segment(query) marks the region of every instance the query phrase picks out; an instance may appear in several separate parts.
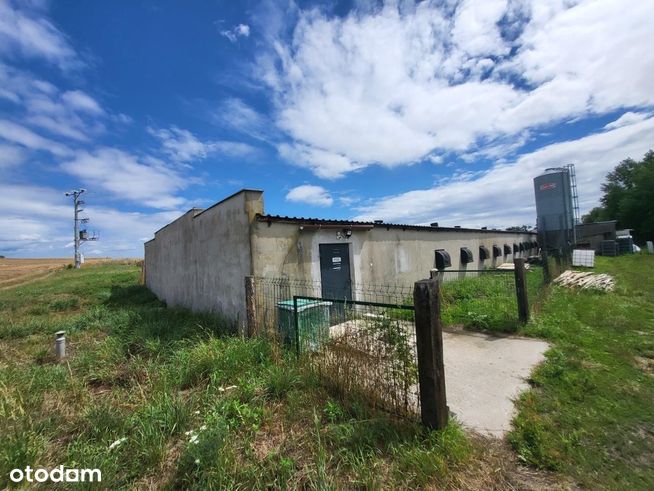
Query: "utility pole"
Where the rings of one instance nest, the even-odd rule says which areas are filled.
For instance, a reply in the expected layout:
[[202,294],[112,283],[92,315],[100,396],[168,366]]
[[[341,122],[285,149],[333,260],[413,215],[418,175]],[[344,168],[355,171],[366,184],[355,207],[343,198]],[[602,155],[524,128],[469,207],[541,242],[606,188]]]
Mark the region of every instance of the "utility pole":
[[88,241],[93,241],[98,240],[97,236],[89,237],[87,230],[80,230],[80,223],[84,224],[88,222],[89,218],[80,218],[79,213],[84,210],[81,207],[86,203],[79,197],[87,190],[83,189],[75,190],[64,193],[68,197],[73,196],[74,212],[74,267],[78,269],[81,267],[81,258],[80,247],[81,243]]

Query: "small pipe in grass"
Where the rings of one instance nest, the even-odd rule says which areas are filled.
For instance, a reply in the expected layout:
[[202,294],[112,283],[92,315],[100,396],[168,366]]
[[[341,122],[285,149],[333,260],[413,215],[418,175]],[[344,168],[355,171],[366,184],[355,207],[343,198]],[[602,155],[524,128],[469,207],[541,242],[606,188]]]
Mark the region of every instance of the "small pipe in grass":
[[55,350],[58,361],[62,361],[66,355],[66,346],[65,331],[62,330],[55,333],[56,338],[55,341]]

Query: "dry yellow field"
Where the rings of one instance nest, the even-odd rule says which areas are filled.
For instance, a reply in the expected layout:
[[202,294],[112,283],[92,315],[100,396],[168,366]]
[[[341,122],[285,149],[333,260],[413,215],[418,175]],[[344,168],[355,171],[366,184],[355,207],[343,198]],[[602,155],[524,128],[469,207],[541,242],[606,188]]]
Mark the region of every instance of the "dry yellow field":
[[[0,289],[30,282],[46,276],[56,270],[62,269],[73,262],[71,258],[24,259],[4,259],[0,258]],[[102,259],[87,259],[85,264],[95,264],[113,261],[107,257]]]

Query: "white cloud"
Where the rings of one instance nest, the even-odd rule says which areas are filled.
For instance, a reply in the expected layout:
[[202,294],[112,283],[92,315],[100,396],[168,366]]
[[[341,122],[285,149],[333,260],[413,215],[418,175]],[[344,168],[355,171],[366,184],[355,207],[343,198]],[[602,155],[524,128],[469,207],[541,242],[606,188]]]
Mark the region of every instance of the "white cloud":
[[174,160],[180,162],[186,162],[205,158],[210,151],[209,145],[197,139],[190,131],[173,126],[169,129],[160,129],[148,128],[148,132],[160,140],[164,151],[167,154]]
[[[293,141],[279,146],[281,155],[323,177],[335,178],[373,164],[393,166],[411,164],[435,153],[484,151],[486,145],[498,148],[498,141],[541,127],[588,114],[603,114],[622,108],[654,104],[650,81],[654,68],[654,51],[647,48],[654,30],[644,19],[654,18],[654,1],[635,2],[628,10],[620,0],[540,2],[536,0],[517,2],[495,0],[484,2],[388,2],[381,8],[349,13],[346,17],[335,17],[315,9],[298,11],[290,42],[280,33],[270,39],[271,52],[257,59],[259,78],[273,90],[277,110],[276,123]],[[274,33],[286,32],[279,26]]]
[[482,1],[464,0],[457,8],[452,31],[452,39],[460,49],[469,55],[477,57],[504,55],[508,53],[509,48],[503,39],[497,25],[507,11],[508,5],[506,0],[486,0]]
[[71,230],[70,220],[62,221],[58,226],[58,220],[64,217],[70,218],[71,206],[65,206],[66,200],[63,193],[52,189],[34,186],[0,183],[0,255],[13,256],[22,251],[27,255],[39,256],[46,251],[50,245],[60,239],[62,246],[65,242],[63,224],[67,225],[66,229]]
[[245,24],[239,24],[230,29],[221,31],[221,35],[222,35],[228,39],[234,44],[240,37],[249,37],[250,33],[250,27]]
[[162,162],[150,157],[139,157],[117,149],[109,148],[100,148],[90,152],[77,152],[74,158],[61,164],[61,169],[70,174],[79,178],[89,186],[106,190],[116,197],[155,208],[168,209],[176,208],[185,204],[185,200],[175,194],[186,187],[188,181],[176,171],[168,167]]
[[80,90],[62,92],[52,84],[36,78],[31,74],[4,64],[0,63],[0,96],[14,103],[21,109],[22,113],[14,115],[14,119],[17,123],[26,124],[46,130],[50,134],[79,141],[88,141],[91,136],[97,136],[105,130],[103,122],[105,112],[97,101],[88,94]]
[[160,129],[148,128],[148,132],[160,140],[165,153],[176,162],[185,163],[206,158],[210,153],[220,153],[231,156],[244,156],[254,153],[254,148],[249,145],[243,143],[230,141],[202,141],[193,135],[190,131],[173,126],[168,129]]
[[628,125],[642,121],[646,119],[652,115],[647,113],[637,112],[632,112],[630,111],[625,113],[616,120],[605,125],[603,129],[613,129]]
[[74,49],[72,48],[65,35],[47,19],[40,16],[38,12],[28,12],[24,4],[3,0],[0,4],[0,54],[5,56],[12,57],[19,52],[22,56],[41,58],[57,65],[64,70],[79,67],[81,64]]
[[502,227],[519,224],[535,224],[535,214],[533,187],[533,178],[541,173],[545,168],[575,163],[581,210],[582,214],[596,205],[601,194],[600,186],[606,176],[619,162],[628,157],[639,159],[651,148],[654,141],[654,116],[645,120],[626,125],[609,131],[596,133],[576,140],[551,144],[531,153],[522,155],[513,163],[496,165],[482,174],[464,175],[433,188],[417,190],[383,198],[358,209],[359,215],[355,218],[363,220],[380,218],[390,221],[413,223],[426,223],[437,221],[443,225],[484,226],[497,226]]
[[256,150],[253,146],[241,142],[229,141],[215,141],[211,143],[211,151],[220,154],[232,157],[241,157],[250,156],[256,154]]
[[99,115],[103,113],[103,110],[96,100],[91,97],[91,96],[80,90],[73,90],[63,93],[61,97],[63,101],[69,104],[72,108],[95,115]]
[[327,207],[333,205],[333,199],[327,190],[320,186],[310,185],[301,185],[290,190],[290,191],[286,196],[286,200],[297,203],[302,203],[315,206]]
[[0,143],[0,169],[6,169],[17,166],[24,162],[26,158],[26,152],[22,149],[18,147],[12,145],[8,145]]
[[221,103],[217,111],[214,113],[213,118],[217,123],[222,124],[253,137],[262,140],[267,140],[267,135],[271,130],[271,123],[262,114],[258,112],[239,98],[228,98]]
[[19,244],[25,242],[45,242],[50,231],[50,227],[45,223],[37,220],[25,217],[3,216],[0,219],[0,248],[3,245]]
[[339,177],[346,173],[356,170],[365,166],[350,161],[346,156],[301,144],[280,144],[277,149],[282,157],[299,166],[309,168],[319,177],[329,179]]
[[65,156],[71,154],[71,150],[64,145],[38,135],[29,129],[23,126],[7,120],[0,119],[0,138],[16,143],[33,150],[40,150],[47,151],[57,156]]

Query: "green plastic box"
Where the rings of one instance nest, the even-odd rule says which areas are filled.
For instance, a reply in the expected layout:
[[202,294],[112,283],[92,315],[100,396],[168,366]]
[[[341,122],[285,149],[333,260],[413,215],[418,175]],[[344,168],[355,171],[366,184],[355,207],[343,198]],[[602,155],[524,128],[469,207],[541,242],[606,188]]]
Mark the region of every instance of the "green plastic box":
[[[300,346],[302,351],[309,349],[314,350],[329,339],[330,317],[330,312],[331,302],[327,302],[307,299],[297,299],[298,310],[298,325],[300,336]],[[290,345],[295,345],[296,341],[294,315],[294,303],[292,299],[279,302],[277,305],[278,311],[278,329],[284,343]]]

